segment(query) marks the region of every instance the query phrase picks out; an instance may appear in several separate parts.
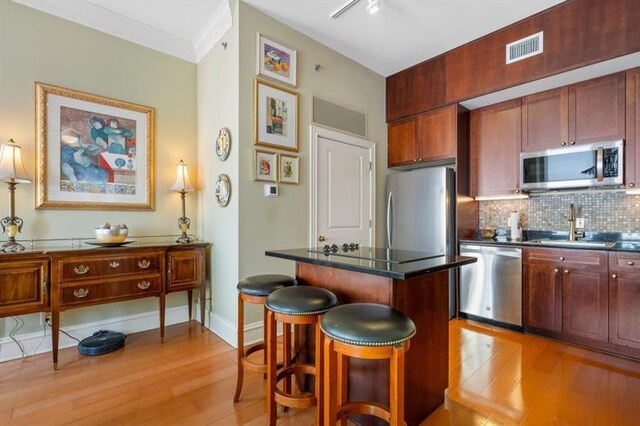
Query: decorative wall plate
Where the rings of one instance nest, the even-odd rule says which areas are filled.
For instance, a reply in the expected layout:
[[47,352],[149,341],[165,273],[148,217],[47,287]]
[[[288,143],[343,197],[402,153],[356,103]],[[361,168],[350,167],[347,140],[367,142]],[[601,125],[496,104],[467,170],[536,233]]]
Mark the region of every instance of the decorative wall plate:
[[231,142],[230,131],[226,128],[220,128],[215,144],[215,148],[218,159],[222,161],[226,160],[229,154]]
[[226,207],[229,203],[231,192],[231,185],[229,177],[225,174],[220,174],[215,184],[215,195],[217,202],[220,207]]

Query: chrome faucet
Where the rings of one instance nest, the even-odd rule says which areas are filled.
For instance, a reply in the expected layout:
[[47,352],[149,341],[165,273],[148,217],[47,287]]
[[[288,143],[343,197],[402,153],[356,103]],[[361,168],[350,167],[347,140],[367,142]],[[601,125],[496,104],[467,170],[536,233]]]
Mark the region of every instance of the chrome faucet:
[[569,241],[576,241],[576,215],[574,205],[572,202],[570,205],[568,218],[569,224]]

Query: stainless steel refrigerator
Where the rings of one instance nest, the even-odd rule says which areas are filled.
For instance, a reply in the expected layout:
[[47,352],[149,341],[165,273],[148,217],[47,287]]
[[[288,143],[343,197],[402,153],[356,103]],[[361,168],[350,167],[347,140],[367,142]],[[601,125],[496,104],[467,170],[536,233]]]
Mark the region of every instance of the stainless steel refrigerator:
[[[455,255],[455,208],[456,204],[455,171],[448,167],[429,167],[389,174],[386,183],[386,248],[420,251],[434,254]],[[449,282],[449,306],[450,318],[455,314],[455,273],[451,270]]]

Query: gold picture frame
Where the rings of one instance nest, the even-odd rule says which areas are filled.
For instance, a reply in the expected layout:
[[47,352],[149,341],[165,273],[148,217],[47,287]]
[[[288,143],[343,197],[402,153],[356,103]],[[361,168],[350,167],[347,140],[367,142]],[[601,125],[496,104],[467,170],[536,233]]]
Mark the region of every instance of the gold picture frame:
[[47,84],[35,82],[37,141],[37,196],[36,209],[119,210],[154,210],[154,148],[155,108]]
[[278,182],[288,184],[299,184],[299,157],[283,153],[278,155]]
[[253,164],[254,176],[254,181],[273,182],[277,182],[278,162],[278,153],[255,149],[254,152],[254,160]]
[[267,82],[259,79],[255,79],[254,94],[254,144],[282,150],[298,152],[298,93],[290,89]]

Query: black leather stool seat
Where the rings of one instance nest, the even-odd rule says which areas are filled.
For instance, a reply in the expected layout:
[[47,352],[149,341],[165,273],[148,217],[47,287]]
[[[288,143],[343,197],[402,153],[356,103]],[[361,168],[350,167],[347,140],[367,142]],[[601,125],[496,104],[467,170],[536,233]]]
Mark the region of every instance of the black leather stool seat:
[[295,286],[297,282],[295,279],[289,276],[280,274],[262,274],[245,278],[238,282],[237,287],[238,291],[249,295],[262,297],[267,296],[274,291],[286,287]]
[[288,315],[313,315],[322,314],[337,305],[337,297],[331,292],[322,288],[307,286],[297,286],[279,289],[269,295],[266,301],[266,305],[268,309],[276,313]]
[[323,316],[320,326],[323,332],[329,337],[337,341],[358,346],[392,346],[404,342],[415,335],[416,329],[414,322],[400,311],[385,305],[365,303],[354,303],[340,306],[330,311]]

